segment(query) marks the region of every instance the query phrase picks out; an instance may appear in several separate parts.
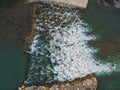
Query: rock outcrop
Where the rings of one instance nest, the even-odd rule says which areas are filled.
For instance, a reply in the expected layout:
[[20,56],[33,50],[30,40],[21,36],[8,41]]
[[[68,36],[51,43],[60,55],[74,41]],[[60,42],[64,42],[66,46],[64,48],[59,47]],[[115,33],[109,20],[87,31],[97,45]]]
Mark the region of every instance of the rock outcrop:
[[24,86],[24,85],[18,88],[18,90],[96,90],[97,88],[97,81],[96,77],[92,75],[89,75],[84,78],[75,80],[75,81],[70,82],[60,83],[58,85],[58,83],[50,85],[40,86],[35,85],[29,86]]
[[62,3],[62,5],[65,4],[78,7],[82,8],[86,8],[88,3],[88,0],[27,0],[27,2],[36,2],[40,1],[49,2]]
[[120,0],[97,0],[98,3],[103,5],[106,6],[118,8],[120,9]]

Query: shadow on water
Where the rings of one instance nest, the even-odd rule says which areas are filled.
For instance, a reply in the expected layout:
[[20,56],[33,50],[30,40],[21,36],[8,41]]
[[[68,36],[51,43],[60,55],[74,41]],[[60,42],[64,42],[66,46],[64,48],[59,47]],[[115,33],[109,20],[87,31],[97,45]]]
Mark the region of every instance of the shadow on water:
[[[107,8],[101,7],[93,2],[95,0],[89,0],[89,4],[87,9],[86,11],[82,13],[82,18],[83,18],[85,22],[87,22],[92,29],[91,34],[93,34],[97,36],[97,40],[90,43],[91,45],[99,50],[97,54],[98,58],[104,61],[113,63],[114,65],[116,62],[117,66],[117,70],[120,71],[120,52],[120,33],[120,10],[116,10],[112,8]],[[120,72],[114,72],[109,75],[103,75],[98,77],[98,90],[120,90]]]

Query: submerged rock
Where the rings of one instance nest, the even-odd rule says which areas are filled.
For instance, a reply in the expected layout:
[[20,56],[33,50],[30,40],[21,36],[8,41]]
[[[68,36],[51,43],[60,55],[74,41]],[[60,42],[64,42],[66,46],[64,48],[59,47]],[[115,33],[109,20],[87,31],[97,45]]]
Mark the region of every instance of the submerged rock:
[[96,90],[97,89],[97,85],[98,83],[96,77],[92,75],[89,75],[84,78],[75,80],[71,82],[57,83],[49,85],[39,86],[35,85],[29,86],[24,86],[24,85],[18,88],[18,90]]
[[104,5],[105,6],[114,7],[120,9],[120,0],[97,0],[98,3]]
[[88,0],[27,0],[27,2],[36,2],[40,1],[49,2],[61,3],[63,6],[63,4],[66,5],[64,4],[68,5],[82,8],[86,8],[88,3]]

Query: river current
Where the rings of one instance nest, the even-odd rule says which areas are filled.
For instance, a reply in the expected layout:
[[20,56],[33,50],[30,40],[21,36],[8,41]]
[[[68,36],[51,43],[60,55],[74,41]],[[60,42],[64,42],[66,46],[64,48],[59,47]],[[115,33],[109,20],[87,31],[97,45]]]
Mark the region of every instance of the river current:
[[[27,51],[29,54],[30,58],[30,62],[27,79],[25,80],[24,84],[43,83],[61,82],[68,81],[73,81],[74,79],[81,78],[87,75],[92,73],[98,75],[104,74],[108,74],[116,69],[116,65],[111,63],[103,62],[100,60],[96,60],[96,56],[95,55],[97,51],[98,50],[94,48],[89,45],[88,42],[92,40],[96,40],[95,36],[91,34],[87,34],[92,30],[87,23],[83,23],[85,22],[80,18],[80,13],[77,9],[69,10],[70,8],[65,7],[51,6],[50,5],[46,6],[40,3],[38,3],[36,7],[37,7],[38,11],[39,11],[43,12],[39,14],[35,18],[35,23],[34,28],[39,32],[35,35],[34,39],[29,47],[31,51]],[[66,10],[62,13],[61,11],[62,9]],[[60,8],[59,10],[55,10],[55,8]],[[43,7],[42,11],[41,9]]]
[[[47,32],[43,32],[39,30],[39,34],[35,35],[34,39],[31,43],[30,47],[30,51],[26,51],[29,55],[30,59],[29,58],[30,64],[25,62],[26,58],[22,50],[25,48],[20,48],[20,50],[14,46],[10,46],[10,42],[9,44],[1,45],[0,52],[0,73],[1,71],[0,78],[0,90],[16,90],[20,85],[24,79],[25,71],[25,65],[29,66],[29,70],[27,70],[27,74],[26,78],[24,82],[27,84],[33,84],[40,83],[40,81],[45,81],[44,84],[48,81],[53,82],[50,78],[54,78],[55,81],[58,81],[57,78],[63,74],[63,69],[66,73],[66,70],[71,74],[72,78],[66,78],[68,75],[65,74],[65,78],[64,80],[70,81],[76,78],[82,77],[87,74],[92,73],[96,74],[98,79],[98,89],[96,90],[120,90],[120,72],[114,72],[116,67],[117,71],[120,71],[120,50],[119,46],[120,46],[119,42],[120,34],[120,14],[119,10],[114,10],[109,8],[105,9],[100,7],[93,3],[94,0],[89,0],[88,6],[85,10],[85,13],[84,11],[79,13],[78,10],[74,10],[70,9],[68,14],[74,14],[76,18],[70,19],[73,21],[72,22],[66,25],[66,24],[62,24],[62,27],[56,28],[54,28],[53,33],[49,31],[53,29],[47,29]],[[82,53],[83,47],[78,47],[77,52],[81,55],[85,56],[78,60],[77,54],[73,57],[71,57],[75,59],[71,61],[67,64],[63,63],[58,65],[58,61],[54,63],[52,62],[53,60],[49,58],[51,57],[45,59],[45,57],[41,60],[37,57],[34,49],[40,51],[36,48],[32,49],[32,47],[42,45],[45,49],[44,45],[48,46],[50,45],[50,42],[53,42],[53,38],[50,39],[50,36],[53,34],[57,35],[60,34],[61,36],[60,30],[64,33],[68,33],[69,34],[66,38],[74,37],[75,40],[72,40],[72,42],[76,42],[76,45],[71,45],[70,42],[66,44],[70,44],[70,46],[69,47],[61,47],[63,51],[64,48],[65,48],[69,50],[70,54],[67,53],[67,55],[72,55],[74,50],[73,51],[73,47],[76,51],[76,48],[72,46],[77,46],[81,43],[83,43],[85,47],[84,47],[86,51],[90,49],[91,53],[83,52]],[[9,1],[11,0],[1,0],[6,2],[4,2],[4,3],[0,1],[0,14],[2,10],[3,11],[5,12],[6,8],[9,9],[8,5],[13,6],[13,2],[14,3],[14,5],[16,0]],[[86,71],[83,72],[83,74],[78,77],[70,73],[72,71],[69,70],[74,70],[72,72],[75,70],[81,71],[84,69],[79,67],[81,66],[73,67],[74,63],[76,65],[80,65],[79,61],[80,62],[84,62],[82,65],[84,66]],[[55,70],[55,68],[57,68],[61,66],[62,64],[63,66],[61,67],[65,67],[65,65],[70,66],[70,69],[66,68],[61,69],[62,73],[59,72],[60,71],[59,69]],[[108,68],[109,72],[103,72],[98,70],[98,69],[103,70],[99,67],[101,66],[101,68],[103,64],[103,67],[107,67],[106,71]],[[44,12],[43,16],[45,17],[49,14],[44,13],[53,9],[46,9],[44,5],[41,9],[45,9]],[[101,52],[101,56],[105,56],[108,58],[97,58],[96,54],[98,53]],[[48,54],[50,57],[50,55],[49,49],[45,50],[47,54],[43,53],[46,55]],[[80,33],[84,36],[84,40],[80,41],[81,37]],[[89,42],[95,42],[95,45],[89,45]],[[52,19],[52,20],[56,22],[55,24],[59,24],[59,22]],[[89,59],[84,59],[88,56],[92,57]],[[47,77],[49,80],[45,78],[47,74],[51,77]],[[62,39],[66,37],[64,34],[64,37],[58,36]],[[63,60],[67,61],[69,56],[64,56],[68,58]],[[36,68],[41,66],[42,69],[36,69]],[[50,66],[50,70],[49,71],[47,67],[45,66]],[[60,14],[60,10],[55,11]],[[41,18],[43,26],[43,22],[44,18]],[[78,39],[75,35],[80,35]],[[61,58],[58,54],[56,57]],[[41,72],[46,72],[47,69],[47,73],[43,73]],[[93,66],[97,67],[97,69],[93,67]],[[74,17],[70,15],[69,15],[67,16]],[[37,17],[35,20],[38,21]],[[63,79],[58,78],[62,81]],[[77,18],[80,16],[82,18]],[[35,25],[35,29],[36,27],[38,25]],[[55,26],[51,25],[49,25],[53,27]],[[64,25],[67,27],[65,29]],[[108,55],[110,54],[108,53],[114,53],[112,54]],[[92,70],[90,71],[88,73],[88,70]],[[80,72],[76,74],[80,74],[81,72]],[[52,17],[55,19],[55,16]],[[0,17],[1,21],[3,20]],[[56,55],[55,51],[53,54],[55,54]],[[74,29],[74,33],[72,32]],[[49,41],[47,38],[49,37]],[[48,41],[48,45],[47,45],[47,41]],[[78,50],[82,50],[80,51],[78,52]],[[58,14],[57,17],[58,19]],[[66,19],[62,20],[63,21]],[[75,23],[73,22],[76,21]],[[60,43],[60,38],[59,41]],[[66,39],[69,40],[71,39]],[[90,62],[89,64],[87,63]],[[71,66],[69,65],[72,64]]]

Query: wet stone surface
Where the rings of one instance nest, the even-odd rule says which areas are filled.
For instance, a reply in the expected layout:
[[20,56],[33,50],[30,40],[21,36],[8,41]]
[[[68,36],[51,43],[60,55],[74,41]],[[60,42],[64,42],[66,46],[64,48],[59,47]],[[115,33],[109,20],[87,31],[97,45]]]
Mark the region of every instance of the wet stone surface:
[[[57,32],[54,30],[60,28],[65,28],[66,26],[70,27],[69,26],[75,19],[76,18],[80,17],[78,12],[80,12],[81,11],[74,9],[76,8],[67,8],[51,4],[48,4],[42,2],[36,3],[34,19],[35,24],[34,27],[38,32],[34,39],[35,41],[34,40],[30,46],[31,51],[33,46],[35,48],[36,48],[35,52],[30,51],[30,56],[31,60],[30,63],[30,67],[28,71],[28,77],[26,81],[25,80],[25,84],[38,83],[43,84],[47,82],[45,81],[52,81],[54,77],[54,75],[52,71],[53,66],[59,64],[56,62],[52,63],[50,59],[50,56],[51,52],[49,51],[50,45],[50,40],[54,39],[53,38],[53,36],[49,33],[53,33]],[[55,50],[60,50],[61,48],[59,46],[55,46]],[[60,30],[61,34],[63,33]],[[57,57],[53,57],[54,59]],[[51,51],[54,52],[56,51]]]
[[[68,25],[74,20],[76,16],[72,15],[74,16],[71,15],[75,13],[73,13],[69,15],[68,16],[67,12],[71,12],[71,11],[76,13],[76,12],[78,13],[79,11],[74,9],[68,8],[63,7],[55,5],[43,3],[38,3],[36,6],[36,18],[35,16],[36,24],[37,27],[35,28],[38,30],[42,29],[40,30],[46,30],[46,31],[52,28],[57,27],[64,27]],[[78,16],[79,18],[79,15]]]

